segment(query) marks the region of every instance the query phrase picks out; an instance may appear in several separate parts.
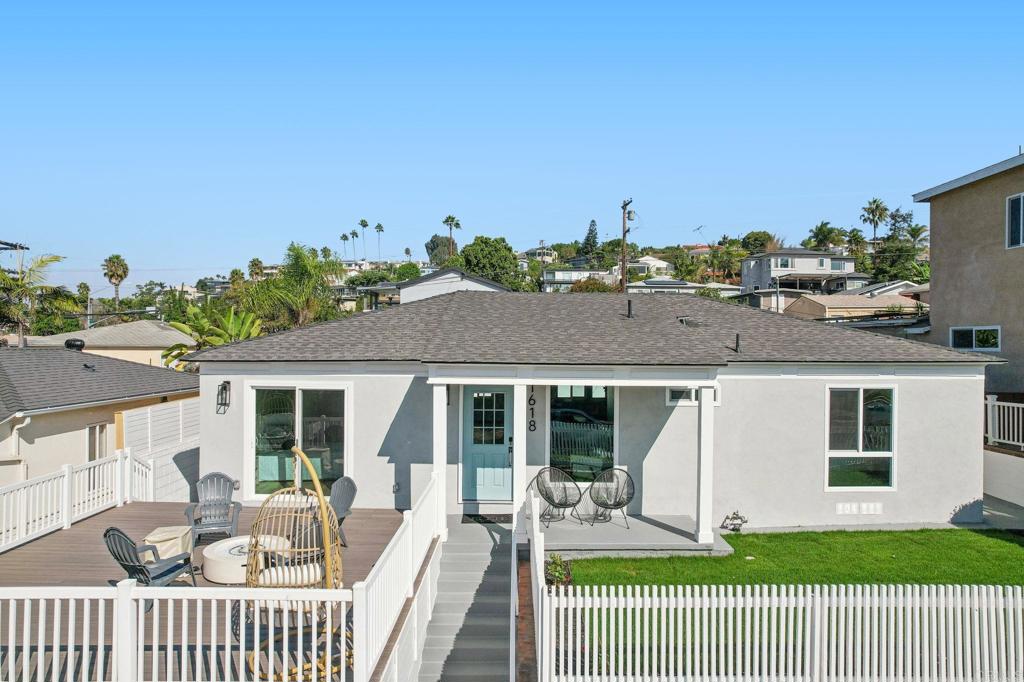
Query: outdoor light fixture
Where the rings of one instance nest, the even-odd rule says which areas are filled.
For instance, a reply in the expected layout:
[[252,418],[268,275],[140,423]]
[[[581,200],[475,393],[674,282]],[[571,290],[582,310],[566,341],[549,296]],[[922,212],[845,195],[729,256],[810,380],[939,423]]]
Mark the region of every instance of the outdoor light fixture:
[[218,386],[216,404],[219,412],[224,412],[230,406],[230,395],[231,383],[228,381],[223,381]]

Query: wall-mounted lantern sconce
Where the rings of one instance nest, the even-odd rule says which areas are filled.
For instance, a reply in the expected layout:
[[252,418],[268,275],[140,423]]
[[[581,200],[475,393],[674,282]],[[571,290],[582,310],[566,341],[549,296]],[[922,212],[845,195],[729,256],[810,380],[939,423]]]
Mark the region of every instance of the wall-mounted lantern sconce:
[[216,403],[218,413],[222,413],[226,411],[230,404],[231,390],[231,385],[230,381],[223,381],[218,385]]

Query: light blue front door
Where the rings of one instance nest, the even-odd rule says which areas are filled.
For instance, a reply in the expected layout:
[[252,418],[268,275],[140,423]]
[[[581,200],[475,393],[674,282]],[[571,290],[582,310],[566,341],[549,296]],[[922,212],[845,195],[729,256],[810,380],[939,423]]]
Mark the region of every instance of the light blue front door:
[[463,397],[462,497],[467,501],[512,501],[512,391],[511,387],[465,386]]

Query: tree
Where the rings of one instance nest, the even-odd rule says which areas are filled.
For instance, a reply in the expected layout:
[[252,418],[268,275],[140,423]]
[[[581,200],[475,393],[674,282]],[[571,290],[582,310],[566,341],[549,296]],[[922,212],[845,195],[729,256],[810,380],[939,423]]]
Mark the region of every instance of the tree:
[[374,229],[377,234],[378,244],[378,263],[382,262],[381,241],[381,236],[384,230],[384,228],[382,224],[378,222],[375,226]]
[[411,256],[412,252],[410,248],[409,247],[405,247],[404,252],[405,257],[406,256],[407,260],[411,261]]
[[356,250],[357,252],[355,240],[359,239],[359,232],[353,229],[349,234],[353,242],[353,260],[357,260]]
[[434,234],[425,244],[425,249],[427,254],[428,260],[432,265],[439,266],[445,263],[453,253],[458,253],[452,249],[458,245],[448,238],[438,234]]
[[493,238],[478,235],[473,241],[462,249],[461,255],[464,261],[466,271],[472,274],[489,279],[512,289],[519,290],[523,288],[523,277],[518,268],[518,262],[515,252],[503,237]]
[[706,287],[697,290],[696,295],[703,298],[718,300],[722,300],[721,292],[718,288]]
[[573,282],[569,289],[569,293],[610,293],[618,290],[616,287],[601,280],[591,277],[590,277]]
[[346,283],[351,286],[361,287],[370,286],[374,286],[389,279],[389,274],[386,270],[380,269],[370,269],[356,274],[349,277]]
[[105,259],[102,264],[103,275],[114,288],[114,294],[115,312],[119,311],[120,301],[119,286],[126,279],[129,273],[129,269],[128,265],[122,256],[118,254],[113,254]]
[[420,277],[422,273],[419,267],[416,263],[406,262],[396,268],[394,274],[394,279],[397,281],[403,281]]
[[748,232],[742,239],[741,244],[742,248],[750,253],[762,253],[767,250],[768,244],[772,242],[774,238],[772,234],[764,230],[756,230]]
[[361,219],[358,224],[361,230],[361,236],[363,240],[363,260],[366,260],[365,230],[369,227],[369,222],[365,219]]
[[77,286],[77,294],[80,306],[84,307],[88,305],[89,300],[91,293],[91,289],[88,283],[84,282],[80,282]]
[[913,281],[920,273],[916,266],[916,259],[917,251],[909,239],[898,238],[890,236],[883,240],[875,249],[871,255],[873,263],[873,276],[876,282],[883,282],[897,280],[908,280]]
[[850,254],[854,256],[855,260],[855,268],[856,272],[872,275],[874,269],[873,264],[866,250],[867,245],[867,241],[862,231],[858,228],[851,228],[847,233],[847,244]]
[[64,259],[60,256],[44,255],[32,259],[26,268],[11,273],[4,269],[0,269],[0,323],[16,326],[18,335],[18,345],[23,347],[26,332],[37,315],[52,315],[81,310],[76,297],[64,287],[47,284],[47,271],[50,266]]
[[889,217],[889,209],[881,199],[877,198],[872,198],[862,209],[861,222],[872,226],[873,233],[872,240],[877,242],[877,230],[878,226],[886,222]]
[[900,207],[889,213],[888,220],[889,232],[889,236],[899,239],[905,239],[908,237],[907,232],[913,224],[913,211],[903,211]]
[[579,250],[582,244],[578,241],[574,241],[572,242],[563,242],[553,243],[549,245],[549,248],[554,251],[559,260],[564,260],[573,258],[579,255]]
[[588,260],[593,258],[597,252],[599,244],[599,238],[596,220],[592,219],[589,224],[586,235],[579,248],[578,254],[588,258]]
[[318,252],[293,242],[288,248],[278,276],[254,283],[243,290],[241,298],[244,309],[267,321],[277,330],[340,317],[341,312],[332,286],[344,276],[345,270],[341,262],[333,258],[325,260],[318,257]]
[[262,279],[264,275],[264,266],[262,262],[259,258],[252,258],[248,264],[248,275],[251,280],[255,280]]
[[687,252],[683,252],[676,257],[673,262],[674,270],[676,278],[688,281],[704,281],[707,275],[708,267],[708,263],[707,258],[699,255],[694,255]]
[[828,250],[833,247],[843,245],[846,241],[846,232],[840,228],[833,226],[827,221],[823,221],[811,228],[809,238],[804,243],[808,244],[810,248],[822,250]]
[[456,216],[449,214],[442,220],[442,224],[449,229],[449,249],[448,251],[449,255],[457,253],[457,251],[453,236],[453,231],[457,229],[461,229],[461,223]]
[[[182,343],[175,344],[162,351],[161,357],[165,366],[175,365],[181,357],[195,350],[258,337],[262,335],[262,321],[251,313],[236,313],[233,305],[224,315],[213,312],[209,316],[205,310],[191,304],[186,311],[186,322],[170,321],[170,326],[191,337],[194,342],[194,348]],[[184,364],[177,364],[175,369],[182,370],[186,369]]]
[[927,226],[916,224],[912,224],[907,230],[907,237],[913,244],[916,249],[921,249],[927,246],[929,242],[929,238],[927,234],[930,230]]
[[320,257],[324,260],[330,260],[334,258],[333,253],[329,247],[323,246],[320,250]]
[[340,239],[342,243],[342,256],[344,259],[346,252],[346,247],[348,240],[349,242],[350,237],[348,233],[344,233],[340,235]]
[[229,278],[230,286],[235,288],[240,287],[244,283],[245,279],[245,275],[242,270],[238,268],[235,268],[230,271]]

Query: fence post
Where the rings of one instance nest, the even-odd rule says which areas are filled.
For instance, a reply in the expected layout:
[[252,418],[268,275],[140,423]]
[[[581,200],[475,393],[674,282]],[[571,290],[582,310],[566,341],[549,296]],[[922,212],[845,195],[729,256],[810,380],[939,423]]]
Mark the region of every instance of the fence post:
[[414,593],[415,580],[418,569],[416,562],[415,551],[415,531],[413,515],[410,510],[403,511],[403,521],[408,523],[408,531],[406,532],[409,560],[408,565],[409,577],[406,592],[406,598],[411,598]]
[[151,458],[147,462],[148,467],[147,490],[147,497],[146,501],[152,502],[155,501],[155,489],[156,485],[155,476],[155,459]]
[[353,613],[352,638],[353,672],[353,682],[368,682],[370,673],[369,666],[369,655],[367,637],[367,631],[368,609],[365,582],[361,581],[352,585],[353,599],[352,603]]
[[124,473],[125,465],[124,450],[120,450],[115,453],[116,458],[115,475],[115,489],[116,507],[122,507],[126,499],[125,472]]
[[118,582],[116,586],[115,617],[115,637],[113,646],[115,661],[116,679],[120,682],[135,682],[137,678],[137,666],[136,659],[138,634],[136,628],[133,594],[136,585],[136,581],[132,579],[125,579]]
[[69,464],[65,464],[62,468],[63,472],[62,487],[61,512],[63,525],[63,529],[68,529],[72,526],[73,503],[73,494],[74,490],[73,481],[73,467]]
[[986,435],[988,444],[995,444],[996,440],[996,422],[995,420],[997,395],[991,394],[986,394],[985,398],[986,402]]

